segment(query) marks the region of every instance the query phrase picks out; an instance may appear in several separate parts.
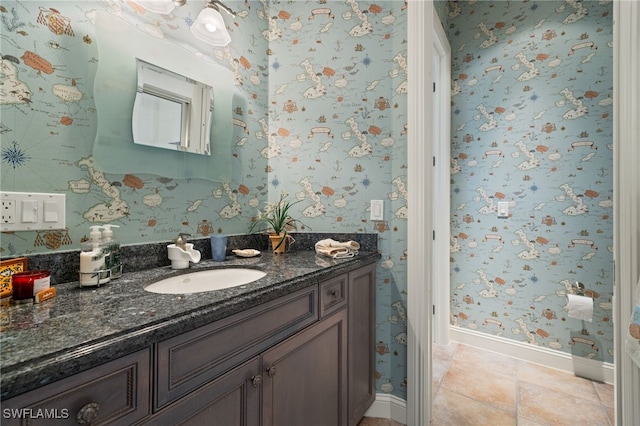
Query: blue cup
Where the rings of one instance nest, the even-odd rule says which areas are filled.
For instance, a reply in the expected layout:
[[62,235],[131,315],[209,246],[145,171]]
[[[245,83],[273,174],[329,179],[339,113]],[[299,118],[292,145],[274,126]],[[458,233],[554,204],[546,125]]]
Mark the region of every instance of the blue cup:
[[219,262],[225,260],[226,254],[227,240],[227,236],[222,234],[216,234],[211,236],[210,241],[211,243],[212,259]]

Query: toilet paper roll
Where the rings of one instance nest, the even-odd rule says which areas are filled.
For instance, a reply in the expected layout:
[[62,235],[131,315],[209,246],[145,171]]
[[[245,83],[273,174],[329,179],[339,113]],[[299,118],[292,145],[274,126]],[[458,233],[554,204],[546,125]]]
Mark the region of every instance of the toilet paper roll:
[[583,320],[590,322],[592,322],[593,310],[593,298],[585,296],[581,296],[569,294],[568,297],[568,316],[572,318]]

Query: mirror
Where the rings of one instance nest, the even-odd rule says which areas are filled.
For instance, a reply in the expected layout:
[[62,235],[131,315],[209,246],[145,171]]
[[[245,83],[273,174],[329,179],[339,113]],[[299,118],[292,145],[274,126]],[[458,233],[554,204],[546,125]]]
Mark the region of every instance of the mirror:
[[[95,21],[99,58],[94,85],[94,95],[97,111],[98,124],[93,150],[94,163],[105,173],[127,174],[133,171],[178,179],[201,178],[216,182],[227,182],[231,180],[233,121],[234,80],[232,71],[219,64],[211,57],[201,54],[196,47],[166,36],[162,38],[154,37],[140,29],[145,27],[136,17],[126,16],[119,17],[102,11],[96,11]],[[205,126],[210,130],[209,147],[201,145],[201,151],[208,151],[211,155],[198,155],[176,148],[162,149],[152,146],[134,143],[134,106],[138,88],[138,60],[211,87],[216,107],[210,111],[209,126],[205,117],[194,121]],[[143,114],[145,120],[149,120],[149,109],[139,104],[137,112]],[[141,136],[145,131],[141,128],[136,130]],[[185,39],[193,39],[188,33]],[[199,87],[190,82],[192,88]],[[211,99],[207,94],[201,97]],[[164,83],[155,86],[165,87]]]
[[213,88],[205,84],[136,58],[137,64],[137,91],[134,102],[132,122],[134,143],[165,149],[210,155],[210,129],[213,106]]

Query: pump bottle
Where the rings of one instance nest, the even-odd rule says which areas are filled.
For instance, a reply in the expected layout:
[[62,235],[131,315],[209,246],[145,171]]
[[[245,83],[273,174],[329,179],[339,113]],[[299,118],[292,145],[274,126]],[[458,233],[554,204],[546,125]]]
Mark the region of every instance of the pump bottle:
[[111,270],[111,279],[115,279],[120,277],[122,273],[122,265],[120,255],[120,244],[113,236],[113,232],[111,228],[115,227],[117,228],[120,226],[108,224],[103,226],[102,237],[103,243],[108,247],[110,254],[107,260],[107,268]]
[[91,226],[90,239],[82,244],[82,250],[80,254],[80,269],[79,278],[80,286],[98,286],[110,282],[110,272],[107,268],[106,261],[110,254],[109,250],[102,241],[101,235],[100,226]]

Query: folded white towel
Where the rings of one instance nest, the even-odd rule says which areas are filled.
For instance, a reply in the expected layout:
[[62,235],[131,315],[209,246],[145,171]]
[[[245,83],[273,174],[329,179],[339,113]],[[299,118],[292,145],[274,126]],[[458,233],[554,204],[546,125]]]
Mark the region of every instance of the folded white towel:
[[343,247],[347,248],[351,250],[356,250],[356,251],[360,249],[360,244],[352,240],[344,242],[340,242],[332,239],[324,239],[317,242],[315,246],[338,247]]
[[317,246],[316,249],[316,253],[326,256],[334,258],[342,258],[353,257],[356,253],[346,248],[342,247],[337,248]]
[[315,245],[315,249],[318,254],[334,258],[344,258],[353,257],[358,254],[360,246],[356,241],[339,242],[332,239],[319,240]]

